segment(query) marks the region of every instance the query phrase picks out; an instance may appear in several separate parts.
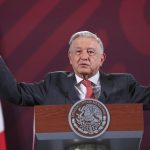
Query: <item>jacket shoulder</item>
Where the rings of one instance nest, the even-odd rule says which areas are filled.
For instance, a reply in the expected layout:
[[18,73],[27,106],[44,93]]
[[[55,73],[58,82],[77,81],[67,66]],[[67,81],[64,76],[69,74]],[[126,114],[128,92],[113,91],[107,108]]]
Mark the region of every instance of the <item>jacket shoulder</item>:
[[102,77],[100,78],[110,81],[114,81],[119,82],[124,81],[122,82],[126,81],[127,83],[130,82],[131,83],[132,82],[136,82],[136,80],[132,74],[128,73],[102,73],[101,75]]
[[54,72],[48,72],[45,77],[47,80],[48,78],[55,79],[61,79],[66,78],[72,75],[73,73],[66,71],[56,71]]

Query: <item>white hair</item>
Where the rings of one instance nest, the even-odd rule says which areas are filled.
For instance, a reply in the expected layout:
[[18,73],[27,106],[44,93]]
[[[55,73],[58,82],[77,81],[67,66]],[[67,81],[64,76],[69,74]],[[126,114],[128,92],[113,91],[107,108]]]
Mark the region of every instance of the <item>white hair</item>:
[[103,43],[102,42],[100,38],[95,34],[89,31],[79,31],[81,32],[76,32],[76,33],[72,35],[69,41],[69,45],[71,46],[72,42],[76,39],[80,37],[94,38],[99,44],[102,51],[104,51]]

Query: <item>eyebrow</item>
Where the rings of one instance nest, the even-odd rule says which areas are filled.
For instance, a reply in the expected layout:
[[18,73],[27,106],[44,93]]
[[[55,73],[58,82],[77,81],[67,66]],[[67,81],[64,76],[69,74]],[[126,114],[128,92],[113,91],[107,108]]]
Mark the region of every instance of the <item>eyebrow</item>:
[[75,49],[81,49],[81,47],[75,47]]

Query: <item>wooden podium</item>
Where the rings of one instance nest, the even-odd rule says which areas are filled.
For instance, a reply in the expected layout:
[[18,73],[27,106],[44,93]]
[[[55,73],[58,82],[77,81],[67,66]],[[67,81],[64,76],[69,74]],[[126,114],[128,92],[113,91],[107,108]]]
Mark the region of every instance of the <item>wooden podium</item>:
[[51,150],[64,150],[71,145],[78,143],[100,143],[112,150],[138,150],[143,133],[144,128],[143,113],[143,105],[139,104],[109,104],[105,106],[109,109],[110,117],[110,124],[108,130],[104,134],[97,138],[90,140],[85,139],[78,136],[74,133],[72,131],[69,126],[68,119],[68,114],[71,107],[71,105],[66,104],[68,105],[57,105],[35,106],[34,109],[34,116],[35,134],[36,140],[35,144],[36,150],[44,150],[42,149]]

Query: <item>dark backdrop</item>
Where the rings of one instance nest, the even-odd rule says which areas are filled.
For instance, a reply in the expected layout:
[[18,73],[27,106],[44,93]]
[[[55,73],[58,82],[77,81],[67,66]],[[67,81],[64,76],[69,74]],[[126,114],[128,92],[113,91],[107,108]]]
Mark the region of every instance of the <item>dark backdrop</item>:
[[[0,0],[0,41],[1,53],[15,77],[19,81],[23,81],[28,82],[40,80],[48,71],[63,70],[71,70],[67,57],[68,43],[69,38],[74,32],[82,30],[89,30],[99,35],[104,43],[107,60],[103,67],[103,71],[108,72],[125,72],[132,73],[139,82],[144,85],[150,85],[150,24],[150,0],[77,0],[73,0],[67,1],[63,0]],[[6,131],[8,150],[30,150],[32,143],[32,129],[33,109],[28,107],[20,107],[3,101],[4,114],[5,120]],[[145,131],[142,143],[142,150],[146,150],[150,149],[149,137],[150,131],[150,112],[146,111],[145,114]]]

